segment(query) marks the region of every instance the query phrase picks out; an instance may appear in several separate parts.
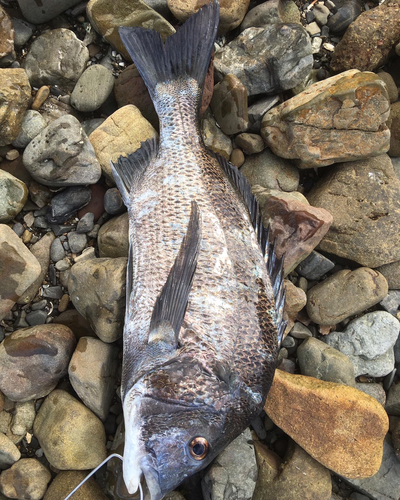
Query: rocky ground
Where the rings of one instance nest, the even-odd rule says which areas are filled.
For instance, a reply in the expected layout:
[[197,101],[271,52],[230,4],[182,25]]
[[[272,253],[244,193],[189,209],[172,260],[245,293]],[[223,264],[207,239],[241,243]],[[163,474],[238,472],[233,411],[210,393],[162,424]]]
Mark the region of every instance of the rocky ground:
[[[299,500],[361,499],[398,500],[400,496],[400,382],[395,368],[400,362],[400,100],[400,2],[394,1],[329,0],[308,2],[231,0],[222,4],[220,30],[203,97],[201,128],[206,145],[232,161],[247,177],[278,242],[278,251],[285,254],[287,334],[280,355],[280,364],[262,418],[231,444],[207,471],[191,479],[170,497],[192,500]],[[0,498],[60,500],[112,450],[122,452],[122,412],[119,394],[129,220],[110,171],[109,161],[137,150],[141,142],[157,134],[157,118],[145,86],[120,41],[117,30],[120,25],[154,27],[166,38],[202,3],[192,0],[92,0],[88,3],[75,0],[0,0],[0,470]],[[118,499],[119,462],[113,460],[73,497],[87,500]]]

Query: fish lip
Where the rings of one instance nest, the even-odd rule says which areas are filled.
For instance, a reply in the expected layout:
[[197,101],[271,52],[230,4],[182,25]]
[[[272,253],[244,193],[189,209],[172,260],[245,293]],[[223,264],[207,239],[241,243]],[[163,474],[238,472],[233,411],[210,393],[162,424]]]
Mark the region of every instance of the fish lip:
[[146,483],[146,484],[151,496],[151,500],[161,500],[164,495],[161,489],[159,481],[159,476],[158,472],[154,467],[149,464],[149,457],[144,457],[141,462],[141,467]]

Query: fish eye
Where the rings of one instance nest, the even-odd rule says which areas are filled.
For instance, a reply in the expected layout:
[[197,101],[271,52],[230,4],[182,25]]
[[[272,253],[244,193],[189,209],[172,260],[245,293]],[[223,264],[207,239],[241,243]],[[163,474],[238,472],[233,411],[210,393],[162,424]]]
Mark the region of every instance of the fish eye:
[[209,449],[209,444],[206,438],[200,436],[198,437],[193,438],[189,444],[189,450],[190,456],[196,460],[202,460],[208,455]]

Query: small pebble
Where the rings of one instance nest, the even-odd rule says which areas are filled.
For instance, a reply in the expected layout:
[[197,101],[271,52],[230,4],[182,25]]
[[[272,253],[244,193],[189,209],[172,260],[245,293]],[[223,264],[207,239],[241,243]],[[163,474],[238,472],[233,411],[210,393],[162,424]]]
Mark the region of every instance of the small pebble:
[[88,212],[78,221],[76,232],[79,233],[87,233],[91,231],[93,229],[94,225],[94,214],[90,212]]
[[64,259],[58,261],[55,265],[56,269],[60,271],[64,271],[70,268],[71,266],[68,260],[69,259],[64,258]]
[[235,148],[232,152],[230,156],[230,162],[234,165],[239,168],[243,165],[245,161],[245,157],[241,149],[237,148]]
[[50,251],[50,257],[52,261],[57,263],[57,262],[62,260],[65,256],[65,251],[61,242],[59,238],[56,238],[52,243]]
[[59,304],[58,305],[58,310],[59,312],[63,312],[67,309],[69,302],[70,299],[68,294],[64,294],[60,300]]
[[305,339],[311,337],[312,337],[312,333],[309,328],[308,328],[300,322],[296,322],[293,327],[290,331],[290,336],[291,336],[298,339]]
[[70,232],[72,233],[68,233],[68,242],[71,252],[76,253],[80,253],[85,247],[87,243],[87,239],[86,234],[82,234],[75,232]]
[[59,299],[63,296],[63,292],[61,286],[52,286],[47,288],[43,288],[42,295],[44,297],[51,299]]
[[30,326],[41,325],[46,323],[46,320],[48,315],[46,311],[40,310],[36,310],[38,311],[33,311],[28,314],[27,313],[26,320]]
[[112,188],[107,190],[104,196],[104,208],[106,212],[112,215],[116,215],[121,213],[125,210],[125,206],[122,199],[120,192],[117,188]]
[[6,154],[6,159],[10,161],[12,161],[18,158],[19,157],[19,153],[18,150],[14,149],[10,149]]
[[20,237],[22,236],[25,230],[23,225],[20,223],[18,222],[14,224],[12,228],[15,233]]
[[306,29],[307,31],[311,36],[319,34],[321,32],[321,28],[319,26],[316,22],[312,22],[306,26]]
[[50,94],[50,87],[48,86],[43,86],[39,88],[39,89],[32,104],[31,109],[36,111],[40,109],[40,108],[43,104]]
[[37,302],[32,304],[31,308],[33,311],[40,310],[44,310],[47,305],[47,300],[43,299]]

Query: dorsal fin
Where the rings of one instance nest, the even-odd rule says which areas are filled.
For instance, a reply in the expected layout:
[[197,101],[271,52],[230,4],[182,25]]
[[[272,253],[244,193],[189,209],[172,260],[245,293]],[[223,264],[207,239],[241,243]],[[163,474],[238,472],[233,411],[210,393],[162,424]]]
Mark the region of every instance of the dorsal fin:
[[129,198],[129,194],[132,188],[152,160],[157,156],[158,148],[158,140],[157,136],[154,136],[141,143],[141,147],[126,157],[122,156],[119,157],[116,164],[111,161],[111,169],[117,186],[120,192],[126,206],[128,207]]
[[173,343],[177,344],[180,330],[186,310],[189,295],[197,263],[200,246],[201,236],[200,213],[196,202],[192,200],[191,207],[191,213],[186,233],[177,256],[168,276],[167,280],[161,292],[156,301],[150,323],[150,331],[149,342],[162,340],[167,343]]

